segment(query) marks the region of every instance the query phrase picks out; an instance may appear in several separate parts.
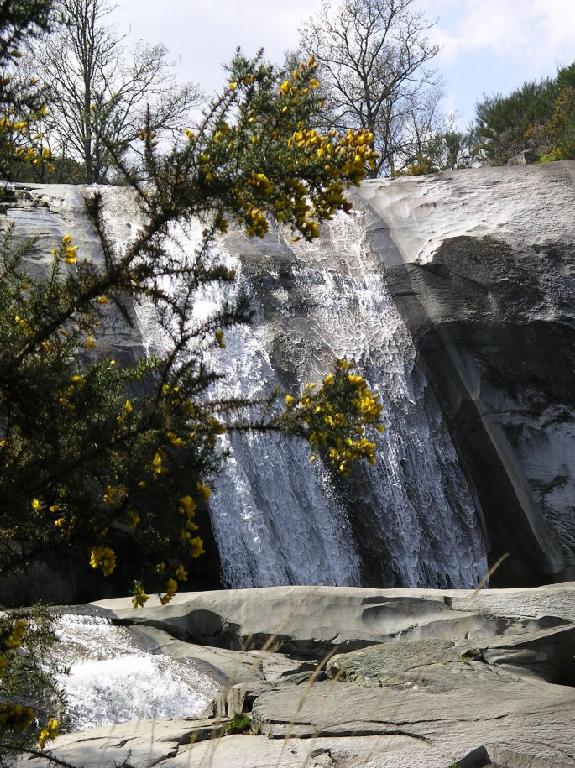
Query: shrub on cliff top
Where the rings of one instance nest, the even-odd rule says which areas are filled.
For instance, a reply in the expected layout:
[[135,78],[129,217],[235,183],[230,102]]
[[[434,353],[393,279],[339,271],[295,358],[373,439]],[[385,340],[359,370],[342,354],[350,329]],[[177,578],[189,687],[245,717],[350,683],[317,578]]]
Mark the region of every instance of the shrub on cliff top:
[[559,69],[556,78],[547,78],[539,82],[527,82],[507,96],[499,95],[484,98],[476,107],[476,130],[479,138],[477,149],[479,156],[495,166],[507,163],[512,157],[525,150],[529,151],[533,159],[542,162],[575,158],[575,64]]

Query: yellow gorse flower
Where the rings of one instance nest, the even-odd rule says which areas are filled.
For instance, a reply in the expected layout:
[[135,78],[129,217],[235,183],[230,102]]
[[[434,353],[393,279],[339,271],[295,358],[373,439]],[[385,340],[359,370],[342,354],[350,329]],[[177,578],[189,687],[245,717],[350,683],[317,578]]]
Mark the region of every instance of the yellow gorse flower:
[[201,499],[206,503],[208,502],[211,496],[212,492],[208,486],[200,482],[196,482],[196,490]]
[[41,729],[39,737],[39,743],[40,749],[44,749],[47,741],[55,740],[59,732],[59,728],[60,726],[58,720],[51,718],[45,727]]
[[162,455],[158,452],[156,452],[150,466],[150,469],[153,475],[158,476],[166,473],[167,469],[163,466],[163,462]]
[[121,486],[116,486],[108,485],[104,494],[102,498],[103,502],[109,506],[114,506],[120,504],[126,497],[126,489]]
[[149,595],[145,591],[141,583],[139,582],[135,582],[133,593],[132,604],[135,609],[139,607],[144,607],[145,603],[149,600]]
[[177,591],[177,587],[178,585],[176,580],[172,578],[169,578],[166,584],[166,590],[164,595],[160,599],[161,605],[165,605],[170,602]]
[[179,503],[179,510],[180,514],[184,515],[188,518],[193,518],[196,513],[197,505],[193,498],[189,495],[180,498]]
[[69,245],[65,247],[64,252],[65,262],[71,265],[76,264],[77,260],[77,246]]
[[184,564],[180,564],[177,568],[175,572],[175,576],[178,581],[186,581],[188,577],[188,574],[183,565]]
[[302,423],[308,428],[308,438],[313,451],[312,462],[322,455],[343,474],[348,474],[350,463],[363,459],[371,464],[375,462],[376,443],[366,437],[366,427],[371,426],[378,431],[382,431],[384,426],[380,424],[381,406],[378,394],[370,389],[364,377],[357,373],[350,372],[351,364],[346,360],[337,360],[335,373],[329,373],[324,377],[321,388],[316,391],[315,385],[308,385],[299,399],[287,396],[285,400],[288,409],[283,416],[290,423]]
[[186,446],[186,441],[172,432],[168,432],[167,437],[170,443],[177,448]]
[[100,568],[104,576],[109,576],[114,570],[116,566],[116,558],[114,550],[108,547],[100,546],[91,550],[90,566],[93,568]]
[[195,559],[206,553],[205,552],[203,544],[203,540],[199,536],[195,536],[195,537],[188,539],[190,550],[191,557]]

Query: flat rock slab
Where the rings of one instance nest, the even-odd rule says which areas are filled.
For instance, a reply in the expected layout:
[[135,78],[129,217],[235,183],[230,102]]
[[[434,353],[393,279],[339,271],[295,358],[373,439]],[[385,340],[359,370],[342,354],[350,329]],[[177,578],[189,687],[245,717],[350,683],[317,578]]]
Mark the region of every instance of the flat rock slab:
[[429,684],[434,682],[441,687],[454,688],[453,680],[461,689],[463,676],[471,677],[474,685],[482,671],[492,674],[495,668],[507,669],[515,675],[528,676],[565,686],[575,686],[575,625],[567,626],[536,631],[509,638],[503,637],[483,638],[478,642],[453,642],[441,640],[410,640],[371,646],[362,650],[332,656],[327,663],[327,674],[331,679],[351,681],[366,687],[390,687]]
[[[126,761],[132,766],[139,768],[151,768],[163,760],[169,760],[171,756],[175,756],[180,744],[189,740],[195,722],[187,720],[143,721],[105,726],[87,731],[63,735],[56,740],[53,750],[47,750],[47,754],[53,754],[59,759],[79,768],[116,768]],[[29,760],[22,760],[20,764],[35,768],[45,768],[49,764],[45,758],[33,758]],[[167,768],[170,762],[164,762]]]
[[541,764],[552,766],[569,758],[575,765],[575,691],[569,688],[525,680],[487,670],[474,676],[462,671],[461,677],[450,671],[453,676],[452,687],[411,684],[404,688],[363,688],[352,683],[324,681],[304,691],[296,687],[264,693],[254,704],[253,718],[265,735],[280,740],[290,736],[298,738],[349,737],[385,737],[391,745],[393,738],[402,737],[397,747],[390,748],[389,758],[377,764],[383,766],[405,765],[447,768],[486,743],[518,753],[529,753],[549,762]]
[[166,639],[161,641],[158,647],[158,652],[171,658],[192,660],[196,666],[225,686],[229,686],[243,681],[263,679],[262,661],[255,653],[230,651],[226,649],[196,645],[177,640],[161,630],[150,628],[146,632],[151,638],[158,639],[163,635]]
[[402,737],[334,738],[270,740],[263,736],[247,735],[245,736],[230,736],[213,743],[206,742],[182,748],[175,759],[167,765],[171,768],[252,768],[327,768],[335,766],[342,768],[358,768],[358,766],[379,766],[382,758],[387,754],[400,754],[402,747],[407,748],[409,740]]
[[123,622],[160,628],[182,640],[244,650],[277,650],[312,656],[338,649],[351,650],[399,638],[422,638],[471,640],[499,635],[515,635],[562,622],[575,622],[575,583],[564,583],[538,589],[465,590],[411,589],[374,589],[327,587],[280,587],[180,594],[165,608],[154,597],[142,609],[134,610],[129,598],[98,601],[95,605],[105,610],[110,618]]

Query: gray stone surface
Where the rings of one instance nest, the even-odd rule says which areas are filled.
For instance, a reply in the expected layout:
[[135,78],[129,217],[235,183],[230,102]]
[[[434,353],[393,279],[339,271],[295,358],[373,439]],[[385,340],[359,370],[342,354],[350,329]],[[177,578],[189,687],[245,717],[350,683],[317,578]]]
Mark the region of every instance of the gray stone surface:
[[334,649],[349,650],[397,638],[416,639],[427,638],[474,641],[483,637],[514,635],[547,628],[555,623],[575,621],[575,582],[534,589],[470,590],[333,588],[329,587],[283,587],[180,594],[166,607],[160,606],[156,598],[151,598],[144,609],[133,610],[130,598],[98,601],[95,605],[120,621],[160,628],[182,640],[238,649],[280,650],[314,656]]
[[575,693],[573,689],[542,684],[487,671],[468,681],[454,675],[452,690],[431,690],[415,685],[404,688],[364,688],[351,683],[327,681],[321,682],[307,690],[305,697],[297,687],[265,693],[254,704],[253,716],[264,734],[280,739],[289,735],[302,738],[334,736],[402,736],[409,739],[380,766],[393,766],[395,761],[412,760],[408,765],[448,766],[474,749],[489,743],[520,752],[534,752],[549,759],[561,759],[566,755],[573,760],[575,755]]
[[383,265],[392,295],[415,341],[419,359],[433,385],[465,467],[476,488],[490,541],[492,563],[507,551],[512,555],[493,576],[496,585],[570,579],[575,565],[575,372],[575,162],[567,161],[540,166],[488,168],[442,173],[429,177],[367,182],[358,192],[368,212],[366,223],[371,249]]
[[196,666],[204,671],[224,686],[231,686],[247,680],[252,681],[264,678],[262,653],[254,652],[231,651],[226,649],[192,644],[177,639],[161,629],[140,625],[139,628],[152,643],[155,652],[168,656],[173,659],[188,659],[193,660]]
[[[99,238],[86,213],[86,197],[94,194],[94,189],[68,185],[14,185],[14,200],[2,204],[0,208],[0,228],[5,229],[11,225],[16,242],[34,241],[26,263],[29,270],[38,277],[50,271],[52,263],[51,249],[60,245],[62,237],[66,234],[72,235],[80,257],[102,266],[104,258]],[[98,338],[99,354],[109,355],[121,361],[132,362],[143,355],[142,339],[133,315],[134,326],[130,326],[118,311],[111,305],[105,311],[105,322]],[[131,223],[125,221],[124,232],[111,232],[116,238],[126,238],[130,231]],[[113,194],[122,194],[126,200],[134,196],[126,189],[119,193],[113,190]],[[105,196],[110,193],[105,188],[101,190]],[[64,266],[65,270],[74,268]]]
[[[141,721],[101,727],[87,731],[63,735],[57,739],[55,753],[58,758],[78,768],[151,768],[161,762],[168,768],[171,758],[175,757],[181,744],[189,743],[194,734],[197,741],[211,738],[215,725],[207,721],[179,720],[151,721]],[[49,764],[44,757],[21,761],[26,765],[35,768]]]
[[[451,768],[456,763],[462,768],[566,768],[575,764],[575,584],[563,583],[542,588],[471,591],[441,590],[379,590],[318,587],[277,588],[178,595],[172,605],[133,611],[126,600],[99,601],[94,609],[120,623],[135,624],[159,653],[197,660],[228,686],[211,710],[219,720],[130,723],[59,737],[53,755],[85,768],[122,765],[140,768],[324,768]],[[228,718],[242,714],[250,719],[247,734],[226,735]],[[302,660],[269,650],[280,639],[283,647],[315,659]],[[198,647],[198,634],[209,635],[212,646]],[[256,650],[231,650],[249,642]],[[35,768],[44,762],[33,760],[25,763]]]
[[[379,218],[372,221],[371,230],[380,230],[380,237],[390,236],[395,247],[386,259],[386,264],[429,263],[445,239],[464,236],[479,237],[495,235],[510,245],[528,241],[534,244],[545,244],[551,239],[572,244],[574,237],[573,220],[570,214],[575,203],[575,161],[563,161],[546,165],[508,168],[492,167],[446,172],[424,177],[405,177],[393,180],[376,180],[365,182],[358,191],[359,197],[365,201]],[[381,248],[382,255],[389,249]]]
[[[331,766],[350,768],[378,765],[377,760],[388,753],[395,754],[411,741],[406,737],[364,737],[274,740],[258,735],[233,735],[189,743],[191,723],[184,721],[154,723],[143,721],[66,736],[59,739],[57,751],[58,756],[76,766],[84,768],[189,768],[325,768]],[[44,768],[47,764],[46,759],[32,759],[23,763],[30,768]]]

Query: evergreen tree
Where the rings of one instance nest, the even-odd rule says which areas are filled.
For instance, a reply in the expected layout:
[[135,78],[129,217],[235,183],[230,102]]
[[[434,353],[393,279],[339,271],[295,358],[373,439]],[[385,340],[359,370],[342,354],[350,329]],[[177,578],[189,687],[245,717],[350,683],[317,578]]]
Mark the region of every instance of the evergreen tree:
[[507,96],[499,95],[484,98],[476,107],[477,150],[481,159],[493,165],[503,165],[520,152],[525,152],[529,161],[536,162],[574,158],[575,152],[575,64],[560,70],[555,78],[547,78],[538,82],[527,82]]

